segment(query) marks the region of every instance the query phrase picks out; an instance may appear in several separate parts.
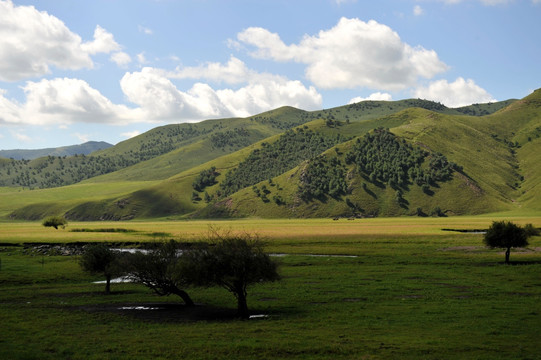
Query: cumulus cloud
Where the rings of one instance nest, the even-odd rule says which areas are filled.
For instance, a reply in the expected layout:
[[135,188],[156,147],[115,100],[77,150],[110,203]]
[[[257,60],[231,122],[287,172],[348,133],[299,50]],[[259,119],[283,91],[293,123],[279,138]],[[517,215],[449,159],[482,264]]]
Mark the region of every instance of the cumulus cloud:
[[19,104],[5,97],[7,94],[7,90],[0,89],[0,124],[5,124],[16,123],[20,121],[20,109]]
[[248,81],[250,77],[254,77],[256,72],[248,69],[244,62],[235,57],[232,56],[226,65],[220,63],[210,62],[194,67],[179,67],[174,71],[167,74],[169,78],[180,79],[204,79],[217,82],[225,82],[231,84],[236,84]]
[[82,44],[81,47],[86,53],[91,54],[104,53],[108,53],[119,50],[120,46],[114,39],[113,35],[103,28],[97,24],[94,34],[94,40]]
[[307,88],[300,81],[292,81],[282,77],[260,75],[257,82],[251,82],[238,89],[222,89],[216,90],[207,84],[201,83],[196,83],[187,91],[180,91],[167,76],[174,76],[178,78],[195,77],[206,77],[216,79],[226,78],[233,82],[238,79],[229,72],[222,76],[214,72],[217,67],[225,68],[229,67],[217,64],[209,64],[205,67],[191,68],[178,70],[174,73],[169,73],[163,70],[147,67],[138,72],[126,73],[121,81],[121,87],[128,100],[140,106],[146,113],[148,117],[158,120],[199,120],[210,118],[233,116],[247,116],[284,105],[313,109],[321,106],[321,95],[312,87]]
[[81,37],[71,31],[62,21],[46,12],[37,11],[33,6],[15,6],[11,0],[0,0],[0,81],[15,81],[40,76],[51,72],[50,67],[53,66],[62,69],[74,70],[84,68],[93,68],[93,62],[90,56],[99,53],[108,53],[120,50],[120,45],[114,40],[113,35],[98,25],[94,32],[94,40],[83,43]]
[[423,8],[419,5],[415,5],[413,11],[414,15],[416,16],[420,16],[424,14],[424,12]]
[[11,124],[45,125],[49,124],[62,125],[74,123],[103,123],[114,124],[126,123],[142,117],[139,109],[131,109],[124,105],[116,105],[83,80],[66,78],[57,78],[52,80],[44,79],[38,82],[27,82],[23,89],[26,96],[26,101],[20,104],[8,99],[0,91],[0,123]]
[[44,12],[39,12],[32,6],[16,6],[9,0],[0,2],[0,80],[7,81],[15,81],[26,78],[42,75],[51,72],[48,67],[52,65],[63,69],[91,68],[93,64],[87,52],[83,51],[81,47],[82,43],[80,37],[69,30],[61,20]]
[[131,62],[131,58],[128,53],[122,52],[116,52],[111,55],[111,60],[119,66],[121,67],[125,67],[127,65]]
[[459,107],[469,105],[475,103],[483,103],[496,101],[487,91],[480,87],[471,79],[466,80],[460,77],[450,84],[447,80],[441,80],[433,82],[426,87],[419,88],[414,92],[416,97],[440,102],[449,107]]
[[371,101],[378,101],[382,100],[385,101],[389,101],[393,100],[391,94],[387,93],[376,92],[371,94],[367,97],[363,98],[364,97],[356,97],[351,99],[348,103],[349,104],[357,103],[358,102],[370,100]]
[[440,60],[435,50],[427,50],[420,46],[413,47],[401,41],[400,36],[389,27],[373,20],[366,22],[356,19],[341,18],[335,27],[320,32],[314,36],[306,36],[297,44],[286,45],[278,35],[263,28],[254,27],[246,29],[237,35],[238,42],[256,49],[250,52],[253,57],[285,62],[290,61],[306,64],[306,76],[317,86],[325,89],[362,87],[386,90],[400,90],[415,84],[419,77],[430,78],[446,70],[448,66]]

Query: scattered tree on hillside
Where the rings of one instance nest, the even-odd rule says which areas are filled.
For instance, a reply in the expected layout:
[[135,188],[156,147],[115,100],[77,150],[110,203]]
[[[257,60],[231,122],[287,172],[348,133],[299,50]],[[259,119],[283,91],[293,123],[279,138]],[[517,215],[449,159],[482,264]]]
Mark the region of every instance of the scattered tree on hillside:
[[65,228],[66,227],[68,222],[67,221],[64,217],[58,216],[52,216],[43,220],[42,225],[46,227],[54,227],[56,230],[59,227]]
[[180,296],[187,306],[193,306],[194,303],[190,296],[182,289],[187,285],[185,274],[178,272],[178,265],[182,251],[178,242],[171,240],[172,241],[157,244],[156,249],[146,252],[137,252],[127,255],[124,260],[125,266],[130,277],[136,282],[146,286],[151,289],[157,294],[161,296],[165,296],[173,294]]
[[342,135],[330,134],[321,134],[308,129],[299,128],[294,130],[289,130],[279,137],[278,140],[270,144],[262,143],[261,148],[253,150],[248,157],[240,163],[238,167],[226,173],[225,179],[220,184],[222,194],[226,196],[265,180],[270,179],[283,173],[293,168],[298,165],[303,161],[318,156],[323,152],[333,146],[346,140]]
[[110,294],[110,281],[113,276],[119,276],[123,273],[119,258],[119,253],[110,249],[110,248],[103,244],[97,244],[91,246],[86,249],[80,259],[80,265],[84,271],[94,274],[101,274],[105,276],[106,282],[105,290],[106,294]]
[[494,221],[487,231],[484,237],[484,243],[491,248],[502,248],[506,249],[505,256],[505,263],[509,264],[510,250],[514,247],[524,247],[528,245],[528,241],[527,240],[529,236],[528,232],[520,226],[508,221]]
[[200,192],[204,190],[207,186],[211,186],[215,184],[216,184],[216,177],[220,175],[220,173],[216,171],[216,167],[212,167],[206,170],[201,171],[192,184],[192,186],[196,191]]
[[217,285],[223,287],[234,295],[237,300],[237,306],[238,316],[243,319],[250,318],[247,303],[247,289],[250,285],[263,282],[278,280],[277,265],[263,250],[262,243],[256,238],[246,235],[242,236],[232,235],[215,235],[209,246],[204,246],[185,252],[179,265],[178,273],[186,277],[191,284],[197,286],[208,286]]
[[346,172],[341,161],[334,157],[329,160],[322,155],[311,160],[306,167],[300,177],[300,184],[298,188],[298,192],[303,199],[307,201],[313,198],[320,198],[326,195],[333,197],[338,197],[347,193]]

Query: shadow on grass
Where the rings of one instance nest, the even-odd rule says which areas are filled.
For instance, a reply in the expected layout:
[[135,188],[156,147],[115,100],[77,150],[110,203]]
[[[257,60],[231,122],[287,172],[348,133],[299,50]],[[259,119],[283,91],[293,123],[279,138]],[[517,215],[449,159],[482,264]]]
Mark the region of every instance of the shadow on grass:
[[[111,313],[135,318],[140,320],[161,323],[172,323],[195,322],[204,321],[223,322],[240,320],[237,316],[237,310],[234,308],[225,308],[204,304],[197,304],[194,306],[187,306],[181,303],[159,302],[127,302],[125,303],[103,304],[97,304],[78,306],[74,307],[75,310],[81,310],[90,313]],[[251,310],[252,321],[294,315],[299,315],[299,310],[290,308],[278,308],[269,310],[259,311],[256,309]]]

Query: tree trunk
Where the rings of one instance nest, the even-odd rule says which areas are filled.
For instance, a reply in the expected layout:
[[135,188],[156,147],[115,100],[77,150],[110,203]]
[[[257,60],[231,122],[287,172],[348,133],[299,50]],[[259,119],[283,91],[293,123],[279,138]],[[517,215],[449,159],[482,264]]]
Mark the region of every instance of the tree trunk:
[[111,275],[106,275],[106,283],[105,292],[106,294],[110,294],[110,287]]
[[249,319],[249,314],[247,304],[247,295],[245,291],[242,290],[237,293],[237,300],[238,304],[237,311],[237,315],[242,319]]
[[509,262],[510,252],[511,248],[507,248],[506,252],[505,253],[505,263],[508,264],[509,264]]
[[171,292],[174,293],[176,295],[180,296],[184,302],[186,306],[193,306],[195,305],[193,301],[189,295],[183,290],[179,289],[175,289]]

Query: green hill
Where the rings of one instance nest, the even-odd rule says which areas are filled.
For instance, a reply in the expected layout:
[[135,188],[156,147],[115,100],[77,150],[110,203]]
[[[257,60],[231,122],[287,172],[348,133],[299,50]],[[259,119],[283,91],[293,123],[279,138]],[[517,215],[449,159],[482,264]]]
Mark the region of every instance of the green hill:
[[114,145],[101,141],[102,142],[91,141],[78,145],[67,146],[61,147],[30,150],[23,149],[5,150],[0,150],[0,158],[8,158],[18,160],[26,159],[27,160],[32,160],[41,157],[52,156],[56,156],[60,157],[77,155],[87,155],[93,152],[111,147]]
[[[427,215],[445,216],[503,211],[539,211],[541,172],[538,168],[541,127],[541,92],[537,91],[524,99],[452,109],[433,102],[412,99],[393,102],[369,101],[313,112],[286,107],[247,118],[210,120],[195,124],[178,124],[159,127],[139,136],[90,155],[60,158],[51,156],[30,161],[0,160],[0,181],[9,187],[0,188],[0,215],[18,219],[38,219],[48,215],[64,215],[71,219],[88,220],[117,220],[164,217],[313,217]],[[54,185],[56,189],[37,189]]]

